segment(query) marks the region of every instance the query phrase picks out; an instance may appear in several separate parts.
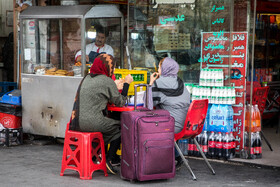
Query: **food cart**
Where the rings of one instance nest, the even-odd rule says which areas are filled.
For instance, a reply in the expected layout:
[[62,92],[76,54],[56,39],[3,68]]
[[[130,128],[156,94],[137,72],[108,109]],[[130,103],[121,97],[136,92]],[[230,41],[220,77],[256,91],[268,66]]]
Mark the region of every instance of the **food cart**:
[[[21,56],[21,81],[23,116],[22,121],[23,128],[25,133],[57,137],[64,137],[65,130],[66,126],[69,121],[77,89],[80,82],[88,70],[86,64],[86,56],[85,58],[86,45],[93,42],[95,38],[89,38],[89,31],[96,32],[95,26],[99,25],[108,30],[107,42],[114,50],[114,57],[117,61],[117,66],[123,67],[123,27],[124,22],[122,13],[119,11],[117,6],[111,5],[78,5],[74,6],[43,6],[29,7],[20,14],[20,34]],[[81,63],[75,63],[75,54],[81,49]]]

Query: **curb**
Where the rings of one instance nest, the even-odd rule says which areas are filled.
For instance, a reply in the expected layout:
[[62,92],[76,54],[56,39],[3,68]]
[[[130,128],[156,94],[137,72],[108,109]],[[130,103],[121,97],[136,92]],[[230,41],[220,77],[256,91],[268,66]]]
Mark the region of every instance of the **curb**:
[[[253,163],[237,160],[239,161],[233,160],[225,160],[211,159],[207,158],[207,159],[209,162],[213,162],[225,164],[230,164],[241,165],[253,167],[259,168],[263,168],[267,169],[278,170],[276,171],[280,170],[280,166],[265,165],[263,164]],[[187,158],[199,160],[203,160],[203,158],[202,157],[186,156],[185,157]],[[243,159],[246,160],[248,159]]]

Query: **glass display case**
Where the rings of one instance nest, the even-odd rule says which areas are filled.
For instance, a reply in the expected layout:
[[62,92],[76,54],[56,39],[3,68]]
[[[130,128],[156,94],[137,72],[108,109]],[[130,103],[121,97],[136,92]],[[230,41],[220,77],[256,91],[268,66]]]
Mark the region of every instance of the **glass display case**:
[[[29,7],[20,14],[20,21],[21,67],[21,79],[23,114],[22,123],[26,133],[59,137],[64,137],[66,125],[70,118],[75,95],[80,82],[87,73],[90,66],[96,56],[103,52],[111,54],[115,57],[118,66],[123,66],[123,16],[117,6],[111,5],[77,5],[75,6],[39,6]],[[102,47],[99,47],[95,52],[95,56],[92,56],[88,47],[90,45],[95,45],[99,40],[101,31],[106,31],[103,40],[106,43],[102,46],[110,46],[111,51],[101,51]],[[90,60],[87,59],[90,55]]]

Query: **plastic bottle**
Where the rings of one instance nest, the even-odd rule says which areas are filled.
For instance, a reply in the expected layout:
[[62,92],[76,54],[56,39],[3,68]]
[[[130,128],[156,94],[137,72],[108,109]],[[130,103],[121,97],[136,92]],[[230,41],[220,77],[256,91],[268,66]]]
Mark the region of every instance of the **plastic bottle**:
[[209,103],[208,108],[205,120],[203,128],[203,131],[208,131],[209,125],[209,119],[211,107],[211,103],[210,105]]
[[200,76],[200,80],[199,85],[201,86],[205,86],[206,84],[205,79],[206,81],[205,76],[205,69],[201,69]]
[[221,87],[221,92],[222,104],[227,104],[226,101],[227,96],[226,87]]
[[201,147],[202,151],[206,156],[208,153],[208,138],[207,131],[203,131],[203,133],[201,139]]
[[219,86],[224,86],[224,78],[223,69],[220,69],[219,72],[219,78],[220,76],[219,81]]
[[200,100],[201,98],[201,87],[199,86],[196,87],[197,92],[196,96],[196,100]]
[[215,119],[215,113],[217,106],[216,104],[212,104],[212,106],[210,110],[209,119],[209,128],[208,126],[209,130],[210,131],[216,131],[216,123],[214,119]]
[[208,155],[210,158],[214,158],[215,156],[215,147],[216,149],[215,135],[214,131],[211,131],[211,133],[208,140]]
[[231,117],[230,116],[230,112],[229,105],[224,105],[225,110],[224,108],[225,114],[225,120],[224,131],[222,132],[230,132],[230,127],[231,129],[230,125],[230,121]]
[[223,158],[227,160],[228,159],[230,158],[231,149],[232,147],[231,148],[232,144],[230,138],[229,133],[227,132],[224,137],[223,140]]
[[192,101],[196,100],[196,86],[193,86],[192,93]]
[[220,104],[220,91],[219,87],[216,87],[216,98],[215,102],[216,104]]
[[251,119],[252,117],[251,122],[252,122],[251,125],[251,132],[256,132],[256,114],[254,106],[252,104],[251,109],[251,117],[252,115]]
[[185,154],[185,156],[188,155],[188,140],[186,139],[182,140],[179,140],[178,144],[180,145],[178,145],[180,149],[184,156]]
[[207,87],[207,91],[206,95],[209,103],[212,103],[210,102],[211,100],[211,88],[209,87]]
[[209,69],[205,69],[205,79],[206,85],[204,86],[210,86],[210,80],[211,82],[210,77],[210,75],[211,77]]
[[[196,145],[194,143],[194,156],[200,156],[200,153]],[[200,134],[195,137],[195,138],[201,148],[201,140],[202,134]]]
[[215,76],[214,73],[215,75],[214,69],[210,69],[210,85],[208,86],[215,86]]
[[255,151],[255,136],[256,138],[255,133],[252,132],[251,135],[251,149],[250,150],[251,158],[254,158],[252,159],[256,158]]
[[201,87],[201,99],[207,99],[207,88],[205,87]]
[[227,87],[227,104],[231,105],[232,103],[231,89],[230,87]]
[[216,97],[215,90],[216,92],[215,86],[213,89],[212,87],[211,94],[211,103],[214,104],[215,104]]
[[203,69],[201,69],[200,74],[199,78],[200,76],[199,81],[199,85],[202,86],[204,85],[202,85],[203,83],[201,82],[204,82],[203,77]]
[[236,143],[235,139],[233,135],[233,132],[230,132],[230,137],[232,146],[231,144],[231,150],[230,157],[231,159],[235,157],[235,153]]
[[226,132],[227,121],[226,117],[227,119],[226,113],[227,107],[224,106],[226,105],[219,104],[217,107],[215,114],[216,114],[214,120],[215,118],[216,128],[216,132]]
[[190,137],[188,144],[188,155],[192,156],[194,152],[194,148],[195,144],[194,146],[194,140],[191,138]]
[[262,144],[260,134],[259,132],[256,132],[254,144],[254,152],[256,156],[256,158],[262,158]]
[[223,104],[223,92],[222,87],[218,87],[218,98],[217,96],[218,100],[218,104]]
[[223,150],[222,152],[223,146],[223,140],[222,133],[220,132],[218,132],[218,134],[216,138],[216,140],[215,153],[217,158],[222,158],[223,155],[222,154]]
[[258,106],[259,105],[254,105],[255,117],[256,126],[255,127],[255,132],[257,132],[261,131],[261,117],[260,112]]
[[248,149],[249,145],[249,138],[248,133],[246,130],[244,133],[244,148],[248,153],[249,151]]
[[229,132],[233,132],[234,125],[233,122],[233,117],[234,111],[231,105],[228,105],[230,113],[230,128]]
[[232,91],[231,96],[232,94],[232,104],[236,104],[236,97],[235,88],[234,87],[230,90]]
[[224,76],[223,69],[220,69],[220,73],[221,81],[220,86],[224,86]]

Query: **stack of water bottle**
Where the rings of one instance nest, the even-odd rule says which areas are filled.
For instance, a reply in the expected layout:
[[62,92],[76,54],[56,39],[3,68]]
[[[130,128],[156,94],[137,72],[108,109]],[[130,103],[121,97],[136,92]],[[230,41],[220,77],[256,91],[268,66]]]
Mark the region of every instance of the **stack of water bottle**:
[[[235,157],[235,139],[233,135],[233,110],[231,105],[235,103],[236,98],[235,87],[228,87],[224,86],[224,76],[223,69],[201,69],[200,75],[199,86],[188,84],[185,85],[191,94],[191,100],[208,99],[209,103],[207,115],[202,133],[196,137],[196,139],[205,155],[206,155],[210,158],[227,159]],[[188,140],[183,140],[179,141],[179,145],[184,155],[201,156],[192,138]]]
[[199,85],[202,86],[214,86],[212,87],[219,86],[223,86],[224,80],[224,76],[223,69],[201,69],[200,74]]
[[[247,152],[251,154],[251,158],[262,158],[262,143],[260,135],[261,127],[261,115],[257,105],[252,105],[248,104],[246,107],[245,122],[244,144],[244,147]],[[249,129],[251,125],[251,128],[251,148],[249,151]],[[251,114],[251,119],[251,124],[250,123],[250,114]],[[251,113],[250,110],[251,108]]]
[[[196,137],[196,139],[205,155],[209,158],[226,159],[235,158],[235,150],[236,144],[235,139],[233,135],[233,110],[231,106],[232,105],[216,104],[211,105],[213,106],[209,105],[207,115],[202,133]],[[188,140],[183,140],[179,141],[179,145],[184,155],[197,156],[201,156],[195,144],[193,138]]]
[[222,104],[235,104],[236,95],[234,87],[225,87],[227,86],[219,87],[209,87],[192,85],[192,93],[191,100],[209,99],[209,103]]

